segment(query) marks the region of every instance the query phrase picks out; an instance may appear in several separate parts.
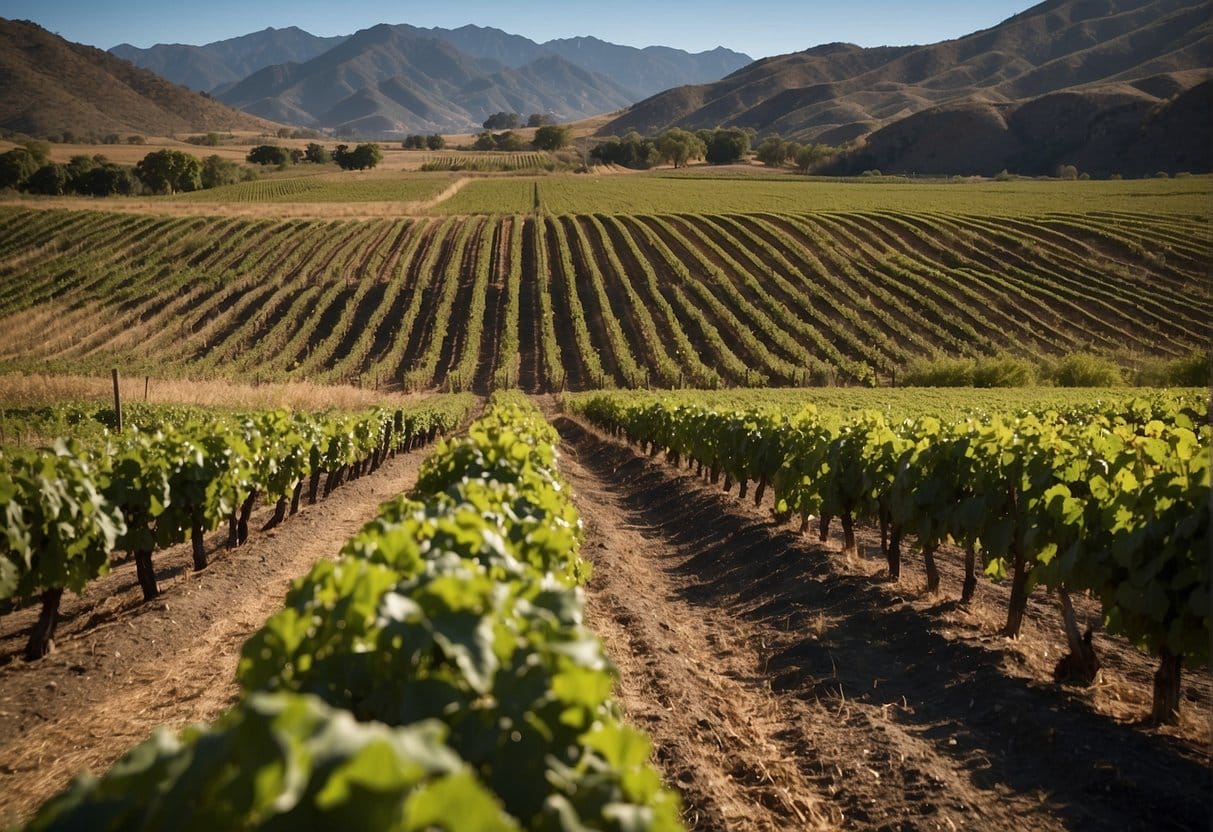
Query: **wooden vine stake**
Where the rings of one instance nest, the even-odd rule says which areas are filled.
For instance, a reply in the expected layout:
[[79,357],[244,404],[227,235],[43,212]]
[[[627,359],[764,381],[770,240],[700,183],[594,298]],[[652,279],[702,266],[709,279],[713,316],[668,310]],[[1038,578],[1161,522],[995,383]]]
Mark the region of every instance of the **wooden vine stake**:
[[114,408],[117,432],[121,433],[123,429],[123,423],[119,379],[119,372],[117,368],[112,368],[112,380],[114,403]]

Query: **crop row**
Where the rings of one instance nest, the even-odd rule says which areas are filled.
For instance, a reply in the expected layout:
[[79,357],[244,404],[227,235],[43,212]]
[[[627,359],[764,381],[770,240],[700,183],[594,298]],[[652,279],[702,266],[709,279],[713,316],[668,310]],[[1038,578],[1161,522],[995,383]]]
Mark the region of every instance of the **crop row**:
[[931,213],[462,217],[356,221],[285,221],[5,210],[0,241],[0,365],[16,368],[123,368],[251,378],[304,378],[416,389],[477,389],[516,385],[532,391],[613,387],[743,386],[886,382],[916,357],[1015,354],[1034,360],[1084,350],[1113,356],[1123,363],[1182,355],[1203,346],[1213,309],[1203,269],[1211,255],[1207,225],[1193,220],[1097,214],[995,220]]
[[443,443],[423,464],[414,493],[382,504],[378,516],[348,542],[338,560],[322,560],[290,589],[284,607],[245,643],[237,672],[243,701],[210,727],[193,728],[177,739],[162,731],[123,758],[103,779],[83,778],[40,810],[29,829],[224,828],[256,829],[307,828],[512,832],[586,829],[672,832],[680,828],[677,796],[662,787],[644,735],[623,724],[611,695],[615,674],[598,641],[583,625],[580,585],[589,577],[589,566],[578,557],[581,523],[556,469],[555,432],[530,405],[498,397],[462,438]]
[[1181,664],[1207,665],[1210,657],[1210,441],[1213,434],[1201,406],[1179,400],[1092,405],[1069,412],[1009,413],[944,421],[930,414],[894,420],[875,410],[848,414],[808,406],[801,410],[715,408],[701,404],[694,393],[655,399],[628,393],[606,393],[575,399],[573,405],[591,421],[679,464],[684,460],[713,482],[723,475],[725,492],[737,482],[742,499],[754,481],[756,505],[770,487],[778,515],[800,514],[802,532],[816,516],[823,542],[834,518],[841,520],[845,551],[855,550],[854,522],[878,521],[890,578],[900,577],[902,541],[914,536],[925,561],[928,592],[939,589],[935,550],[952,541],[967,550],[962,604],[972,599],[978,570],[1012,584],[1004,634],[1018,636],[1031,588],[1042,585],[1059,593],[1070,651],[1066,672],[1089,684],[1099,666],[1088,639],[1080,637],[1069,593],[1088,592],[1102,602],[1106,628],[1158,657],[1152,717],[1166,723],[1178,718]]
[[268,411],[242,415],[210,415],[150,409],[142,427],[128,423],[122,432],[59,438],[50,450],[10,449],[0,454],[0,498],[5,506],[5,534],[0,543],[0,600],[40,597],[42,608],[26,648],[27,659],[38,659],[50,649],[63,590],[82,591],[88,583],[108,571],[116,551],[132,555],[145,600],[160,594],[152,559],[155,550],[191,540],[195,570],[207,567],[205,534],[227,522],[229,549],[246,542],[251,513],[257,498],[276,504],[270,527],[297,513],[303,498],[313,503],[343,482],[375,470],[387,457],[455,428],[470,407],[469,397],[449,397],[403,410],[315,416]]

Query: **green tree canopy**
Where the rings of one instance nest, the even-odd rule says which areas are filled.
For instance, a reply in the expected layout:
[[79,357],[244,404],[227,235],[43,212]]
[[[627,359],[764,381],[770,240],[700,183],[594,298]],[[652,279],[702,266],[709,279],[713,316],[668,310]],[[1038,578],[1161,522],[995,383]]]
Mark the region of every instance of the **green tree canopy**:
[[260,145],[251,149],[247,155],[247,161],[252,164],[284,166],[291,162],[291,155],[289,150],[285,147],[269,145]]
[[212,155],[203,160],[201,175],[202,187],[207,189],[237,183],[244,179],[244,170],[238,163],[223,158],[217,155]]
[[68,175],[64,165],[53,163],[48,163],[37,170],[29,177],[25,184],[25,189],[32,193],[54,196],[61,195],[66,191],[68,184]]
[[123,195],[129,195],[134,192],[137,181],[131,169],[111,163],[105,163],[93,168],[83,175],[76,184],[76,190],[81,194],[100,197],[118,194]]
[[317,164],[326,164],[332,161],[331,155],[327,149],[318,143],[312,142],[307,144],[304,153],[304,161]]
[[135,174],[147,189],[155,193],[171,194],[175,192],[186,192],[198,190],[202,187],[201,177],[202,165],[198,158],[180,151],[166,149],[149,153],[135,167]]
[[346,145],[342,144],[337,146],[332,155],[334,161],[342,168],[348,170],[362,170],[375,168],[384,156],[380,145],[376,143],[364,143],[357,145],[351,152]]
[[444,137],[440,134],[431,134],[425,139],[426,147],[430,150],[438,150],[444,148],[446,143]]
[[0,155],[0,188],[20,188],[43,164],[38,158],[25,147],[16,147]]
[[590,157],[605,163],[615,164],[634,169],[648,169],[657,164],[661,157],[659,149],[652,140],[645,138],[633,130],[622,138],[610,138],[596,145],[590,152]]
[[545,125],[538,128],[532,141],[532,146],[538,150],[555,151],[565,146],[571,141],[571,131],[567,126],[553,125]]
[[815,165],[832,155],[832,151],[828,146],[817,143],[812,143],[801,147],[794,156],[794,162],[797,169],[803,173],[807,173]]
[[521,116],[517,113],[498,112],[491,115],[484,121],[482,126],[487,130],[491,131],[496,130],[511,130],[517,128],[521,125]]
[[756,158],[765,165],[769,167],[779,167],[784,165],[789,155],[790,144],[777,136],[770,136],[763,140],[758,146],[755,151]]
[[658,140],[657,145],[662,159],[671,163],[676,168],[684,166],[692,159],[702,159],[706,152],[706,148],[703,142],[693,133],[677,128],[672,128],[664,133]]
[[750,148],[750,135],[744,131],[736,129],[719,129],[711,133],[709,139],[705,141],[706,149],[705,158],[708,163],[715,165],[731,164],[740,161],[748,152]]

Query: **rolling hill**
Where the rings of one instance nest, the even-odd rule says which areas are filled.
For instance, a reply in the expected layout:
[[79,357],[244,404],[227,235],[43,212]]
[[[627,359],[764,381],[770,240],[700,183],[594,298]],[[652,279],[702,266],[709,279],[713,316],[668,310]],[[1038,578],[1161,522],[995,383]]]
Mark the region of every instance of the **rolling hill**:
[[632,129],[648,134],[673,126],[693,129],[730,126],[833,144],[855,141],[917,113],[943,106],[936,116],[904,125],[921,130],[930,121],[955,123],[960,116],[977,120],[1003,108],[1062,91],[1093,97],[1077,109],[1101,108],[1114,98],[1139,99],[1138,107],[1155,107],[1207,77],[1213,51],[1213,33],[1208,4],[1202,0],[1048,0],[991,28],[953,40],[922,46],[864,48],[850,44],[829,44],[756,62],[712,84],[678,87],[640,102],[602,128],[601,135],[620,135]]
[[129,133],[164,135],[187,131],[233,130],[265,130],[277,127],[177,85],[97,48],[71,43],[30,22],[0,19],[0,77],[5,95],[0,96],[0,129],[36,136],[58,136],[68,131],[78,136]]

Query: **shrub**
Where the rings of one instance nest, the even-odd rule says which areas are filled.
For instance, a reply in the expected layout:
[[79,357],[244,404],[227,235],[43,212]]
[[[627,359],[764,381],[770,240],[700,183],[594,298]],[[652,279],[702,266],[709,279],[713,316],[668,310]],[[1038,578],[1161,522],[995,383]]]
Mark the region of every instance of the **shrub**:
[[1123,382],[1119,365],[1107,358],[1089,353],[1073,353],[1058,360],[1049,368],[1048,377],[1059,387],[1107,387],[1119,385]]
[[973,386],[981,388],[1030,386],[1036,382],[1036,365],[1027,359],[1010,356],[994,356],[979,359],[976,363],[973,374]]
[[976,363],[973,359],[944,357],[922,358],[913,361],[903,370],[901,383],[906,386],[927,387],[964,387],[973,386]]
[[1194,351],[1187,356],[1170,360],[1156,359],[1145,362],[1134,374],[1134,383],[1139,386],[1168,387],[1209,387],[1213,379],[1211,368],[1210,357],[1206,352]]

